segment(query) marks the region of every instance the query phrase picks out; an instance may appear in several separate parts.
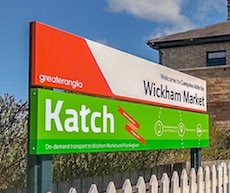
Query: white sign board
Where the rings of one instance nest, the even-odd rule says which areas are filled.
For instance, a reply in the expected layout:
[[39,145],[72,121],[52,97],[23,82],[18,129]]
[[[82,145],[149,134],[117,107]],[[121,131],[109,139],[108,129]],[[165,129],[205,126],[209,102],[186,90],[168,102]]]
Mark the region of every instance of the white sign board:
[[34,21],[32,28],[33,37],[32,40],[32,85],[37,86],[56,88],[101,96],[106,96],[112,98],[163,106],[187,110],[192,111],[207,112],[206,81],[149,61],[92,41],[57,29]]

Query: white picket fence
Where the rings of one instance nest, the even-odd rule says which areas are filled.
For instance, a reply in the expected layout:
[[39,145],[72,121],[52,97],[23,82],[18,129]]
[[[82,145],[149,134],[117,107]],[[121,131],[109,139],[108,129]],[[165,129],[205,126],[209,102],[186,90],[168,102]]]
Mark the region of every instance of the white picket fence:
[[[162,177],[159,181],[153,174],[150,181],[146,183],[143,177],[139,177],[136,186],[132,186],[130,180],[126,179],[123,185],[122,189],[116,189],[115,184],[112,182],[109,183],[107,188],[106,193],[230,193],[230,163],[223,163],[217,166],[213,165],[210,167],[207,166],[203,169],[201,166],[196,174],[194,169],[192,168],[188,176],[186,170],[183,170],[180,178],[178,174],[175,170],[170,180],[165,172]],[[97,186],[94,184],[92,184],[88,192],[89,193],[98,193]],[[77,193],[77,189],[71,187],[68,193]],[[46,193],[51,193],[50,191]]]

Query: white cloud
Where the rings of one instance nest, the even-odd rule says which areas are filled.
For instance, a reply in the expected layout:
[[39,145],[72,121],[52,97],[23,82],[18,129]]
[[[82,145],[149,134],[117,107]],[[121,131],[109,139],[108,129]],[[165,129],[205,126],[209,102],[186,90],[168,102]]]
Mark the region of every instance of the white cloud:
[[[189,30],[193,28],[197,27],[195,23],[199,20],[199,23],[203,23],[209,19],[208,14],[215,12],[223,12],[223,10],[227,10],[226,7],[226,0],[165,0],[106,0],[108,4],[108,9],[113,12],[130,14],[136,17],[148,20],[154,22],[158,22],[159,24],[147,38],[154,38],[175,33]],[[153,27],[157,25],[153,23]]]
[[210,19],[208,15],[212,13],[227,11],[226,4],[226,0],[194,0],[191,2],[187,1],[187,9],[191,8],[190,9],[190,22],[181,25],[181,23],[164,26],[166,25],[162,25],[153,30],[153,31],[148,38],[149,39],[159,37],[161,37],[165,35],[174,34],[174,33],[186,31],[197,27],[194,21],[199,20],[205,27],[205,23]]
[[149,36],[150,37],[144,38],[148,40],[151,39],[164,36],[167,35],[173,34],[175,33],[182,32],[190,30],[196,26],[190,25],[178,25],[163,27],[158,27],[153,30]]
[[183,25],[184,24],[188,25],[190,23],[189,19],[182,14],[181,13],[182,6],[183,2],[186,2],[183,0],[107,0],[109,10],[115,12],[125,12],[129,14],[131,14],[137,17],[157,22],[162,22],[166,23]]
[[[226,0],[196,0],[197,4],[197,10],[195,14],[195,17],[201,19],[205,19],[209,13],[210,12],[223,12],[224,9],[227,12],[226,4],[227,6]],[[227,13],[226,14],[227,16]]]

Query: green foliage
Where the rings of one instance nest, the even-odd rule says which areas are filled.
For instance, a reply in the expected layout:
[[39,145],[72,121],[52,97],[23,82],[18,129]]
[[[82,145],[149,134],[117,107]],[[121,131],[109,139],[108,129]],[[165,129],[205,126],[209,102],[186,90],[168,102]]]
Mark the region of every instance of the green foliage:
[[229,130],[218,130],[217,131],[216,126],[214,119],[211,125],[210,136],[210,147],[203,150],[202,155],[202,159],[205,160],[225,160],[230,159],[230,134]]
[[26,158],[25,160],[26,152],[27,131],[28,115],[28,107],[27,102],[23,102],[21,101],[17,102],[13,96],[7,94],[0,98],[0,188],[19,186],[23,186],[25,184],[26,168]]
[[132,152],[98,153],[88,153],[76,154],[58,155],[54,156],[54,180],[57,181],[64,180],[68,180],[76,178],[80,176],[82,177],[98,175],[103,175],[135,170],[139,170],[149,168],[155,166],[162,157],[164,157],[164,151],[134,151],[136,152]]

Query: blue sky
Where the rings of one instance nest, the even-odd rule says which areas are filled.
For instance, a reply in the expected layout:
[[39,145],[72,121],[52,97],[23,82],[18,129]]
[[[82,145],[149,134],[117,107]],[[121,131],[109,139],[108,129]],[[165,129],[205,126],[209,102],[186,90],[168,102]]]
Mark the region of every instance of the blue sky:
[[17,100],[28,100],[28,75],[29,53],[29,22],[34,21],[39,21],[87,38],[96,41],[103,43],[115,48],[158,63],[158,57],[157,52],[151,49],[146,45],[146,41],[152,37],[156,37],[209,25],[220,22],[226,21],[227,15],[226,0],[128,0],[35,0],[0,0],[0,64],[1,68],[0,85],[0,95],[7,93],[15,96]]

